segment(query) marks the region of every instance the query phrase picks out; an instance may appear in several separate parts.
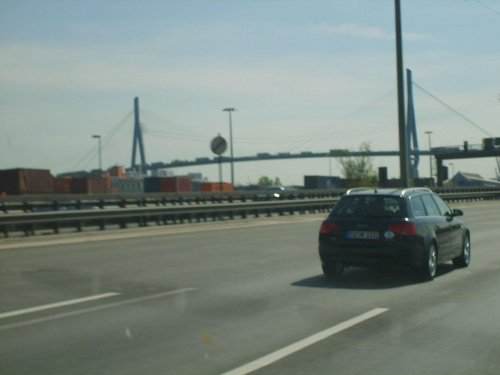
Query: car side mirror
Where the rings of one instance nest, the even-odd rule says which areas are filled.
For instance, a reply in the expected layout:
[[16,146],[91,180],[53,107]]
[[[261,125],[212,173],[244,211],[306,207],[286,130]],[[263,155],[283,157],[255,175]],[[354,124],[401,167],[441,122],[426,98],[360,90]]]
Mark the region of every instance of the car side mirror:
[[453,216],[463,216],[464,214],[462,210],[458,209],[454,209],[453,212]]

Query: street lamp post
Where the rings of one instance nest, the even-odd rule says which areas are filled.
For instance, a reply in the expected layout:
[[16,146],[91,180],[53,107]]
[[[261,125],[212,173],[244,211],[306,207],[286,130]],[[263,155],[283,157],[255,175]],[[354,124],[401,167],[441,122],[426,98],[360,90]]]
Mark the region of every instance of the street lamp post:
[[98,146],[99,164],[99,170],[102,171],[102,159],[101,142],[101,136],[99,135],[93,135],[92,138],[97,138],[98,140]]
[[430,131],[427,131],[424,133],[428,135],[429,153],[430,171],[430,178],[432,179],[433,174],[432,167],[432,154],[430,153],[431,151],[431,134],[434,132]]
[[225,111],[229,113],[229,117],[230,135],[230,144],[231,172],[231,182],[234,190],[234,162],[233,147],[232,128],[232,119],[231,112],[237,111],[237,109],[233,108],[226,108],[222,110]]

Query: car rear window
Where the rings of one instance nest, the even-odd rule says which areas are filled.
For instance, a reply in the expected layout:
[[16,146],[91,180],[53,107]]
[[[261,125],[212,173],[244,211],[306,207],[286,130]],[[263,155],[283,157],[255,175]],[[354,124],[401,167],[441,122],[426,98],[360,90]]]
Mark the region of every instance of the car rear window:
[[401,197],[373,195],[357,195],[353,196],[344,196],[335,206],[330,216],[334,217],[406,217],[406,211],[404,201]]

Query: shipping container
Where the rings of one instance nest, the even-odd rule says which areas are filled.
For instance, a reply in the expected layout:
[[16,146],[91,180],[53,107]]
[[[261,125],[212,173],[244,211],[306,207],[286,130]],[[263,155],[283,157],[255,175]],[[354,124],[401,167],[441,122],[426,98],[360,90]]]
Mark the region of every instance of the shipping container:
[[192,192],[191,180],[192,181],[190,177],[165,177],[161,178],[160,185],[160,192]]
[[121,179],[119,183],[119,192],[122,193],[141,193],[145,191],[144,184],[144,180],[142,179],[132,178],[134,179]]
[[144,179],[144,192],[149,193],[153,193],[160,192],[160,182],[161,178],[159,177],[147,177],[145,178]]
[[121,166],[117,166],[113,167],[108,169],[110,170],[108,170],[111,177],[121,177],[123,176],[125,172],[125,168]]
[[[218,182],[204,182],[200,183],[200,191],[203,192],[220,192],[221,190],[221,184]],[[233,191],[233,186],[231,183],[227,183],[223,182],[222,185],[222,191]]]
[[200,181],[192,181],[191,186],[192,184],[192,189],[191,187],[192,192],[200,192]]
[[192,192],[192,181],[190,177],[148,177],[144,179],[144,192],[148,193],[157,192],[167,193],[184,192]]
[[65,177],[60,177],[55,179],[55,194],[71,194],[72,190],[71,191],[72,177],[67,176]]
[[109,192],[112,194],[118,194],[120,191],[120,184],[121,178],[119,177],[112,177],[110,174],[110,187]]
[[91,179],[91,193],[94,194],[105,194],[109,193],[111,185],[110,179],[110,175],[106,173],[107,174],[94,175],[90,177]]
[[71,181],[71,193],[74,194],[89,194],[90,191],[87,177],[73,177]]
[[107,194],[110,189],[110,178],[108,174],[95,174],[90,176],[82,177],[76,177],[72,178],[71,185],[71,190],[72,194]]
[[4,170],[0,171],[0,192],[9,195],[27,195],[50,194],[54,194],[54,180],[49,170],[31,169],[25,169],[17,168],[19,169]]
[[340,177],[322,176],[304,176],[304,189],[336,189],[340,188]]

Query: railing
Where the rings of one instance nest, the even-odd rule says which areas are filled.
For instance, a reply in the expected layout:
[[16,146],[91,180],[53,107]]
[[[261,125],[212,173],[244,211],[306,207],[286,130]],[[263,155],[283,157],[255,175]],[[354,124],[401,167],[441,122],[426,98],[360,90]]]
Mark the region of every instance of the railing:
[[61,195],[17,196],[0,197],[0,213],[59,211],[88,209],[123,208],[137,207],[212,204],[243,202],[255,202],[281,200],[330,198],[338,197],[345,193],[345,189],[329,189],[327,190],[269,190],[221,192],[185,193],[141,193],[119,194],[81,195]]
[[[130,224],[145,226],[151,223],[162,225],[187,222],[254,217],[303,213],[328,212],[346,189],[330,190],[226,192],[222,193],[145,194],[109,195],[0,197],[0,232],[6,237],[13,233],[32,235],[41,230],[59,233],[63,229],[70,229],[78,231],[91,227],[102,229],[112,227],[125,228]],[[446,189],[442,188],[434,190],[446,201],[456,201],[500,199],[500,189],[492,188],[462,188]]]
[[231,219],[237,217],[246,218],[250,216],[258,217],[262,215],[271,216],[275,214],[281,215],[297,213],[301,214],[319,212],[329,212],[336,200],[335,198],[308,200],[310,199],[279,201],[211,204],[205,205],[188,205],[164,207],[139,207],[122,209],[118,208],[61,211],[45,212],[35,212],[0,215],[0,229],[3,233],[4,237],[8,237],[11,232],[22,232],[26,235],[33,235],[38,230],[45,230],[49,229],[58,234],[62,228],[73,228],[81,232],[84,227],[97,227],[103,230],[110,226],[116,226],[124,228],[133,223],[140,226],[145,226],[153,222],[159,225],[198,221],[219,220],[224,218]]

